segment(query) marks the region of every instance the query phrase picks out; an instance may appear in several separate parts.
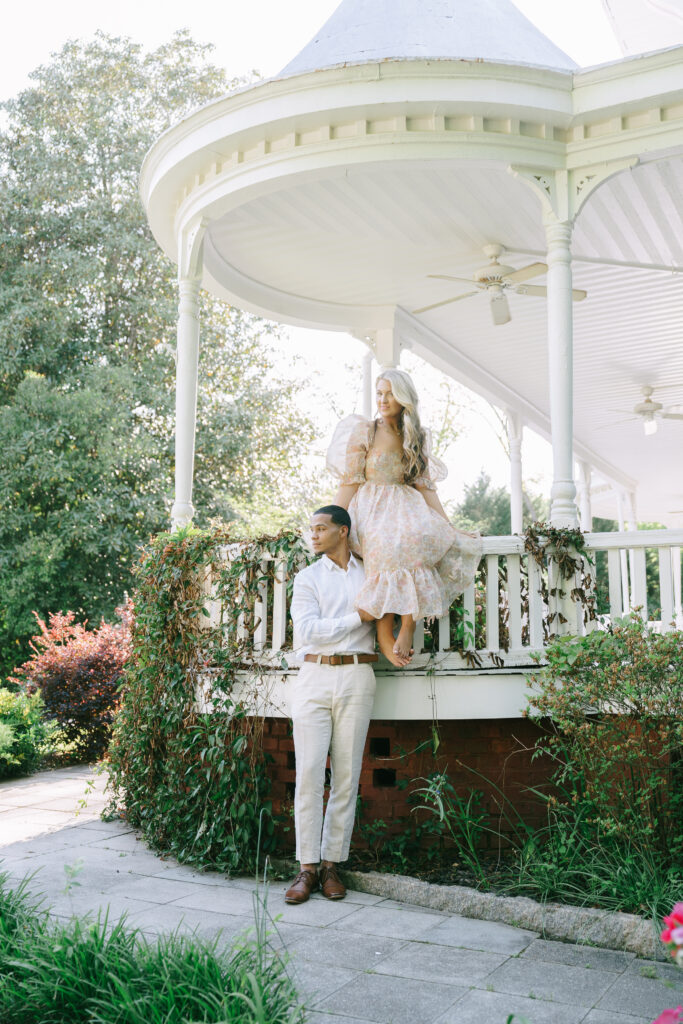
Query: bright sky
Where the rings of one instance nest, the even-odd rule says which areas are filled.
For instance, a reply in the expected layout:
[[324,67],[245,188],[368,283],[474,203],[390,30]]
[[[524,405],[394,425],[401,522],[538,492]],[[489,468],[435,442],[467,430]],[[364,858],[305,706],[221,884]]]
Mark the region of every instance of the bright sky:
[[[175,30],[187,27],[196,40],[215,44],[214,61],[225,66],[231,76],[257,70],[267,77],[275,75],[310,39],[338,5],[338,0],[224,0],[163,0],[106,0],[36,0],[32,3],[14,4],[5,12],[0,40],[0,99],[8,99],[29,84],[28,74],[71,38],[88,38],[98,31],[129,36],[150,50],[167,41]],[[339,412],[361,411],[357,390],[364,345],[352,338],[290,328],[288,350],[301,356],[301,372],[310,375],[311,385],[301,394],[311,410],[330,430]],[[604,13],[601,0],[515,0],[517,7],[582,67],[622,57]],[[508,465],[492,424],[496,420],[483,401],[470,398],[470,410],[464,417],[466,430],[447,455],[452,474],[442,489],[445,499],[458,500],[464,484],[474,480],[483,467],[498,485],[508,482]],[[532,481],[535,489],[547,492],[551,478],[549,445],[527,430],[523,450],[525,480]],[[437,428],[438,405],[430,403],[429,395],[439,389],[438,373],[410,361],[423,401],[423,419]],[[330,357],[332,349],[343,352],[344,374]],[[324,395],[336,395],[332,405]]]

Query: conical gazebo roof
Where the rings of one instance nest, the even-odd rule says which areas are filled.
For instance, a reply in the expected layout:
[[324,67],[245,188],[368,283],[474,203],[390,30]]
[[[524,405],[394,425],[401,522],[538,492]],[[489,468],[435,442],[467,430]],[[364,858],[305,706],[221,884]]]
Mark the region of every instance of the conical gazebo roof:
[[524,16],[510,0],[343,0],[328,20],[305,47],[280,73],[278,77],[305,73],[344,64],[354,64],[390,59],[465,59],[530,65],[565,70],[576,69],[576,64]]

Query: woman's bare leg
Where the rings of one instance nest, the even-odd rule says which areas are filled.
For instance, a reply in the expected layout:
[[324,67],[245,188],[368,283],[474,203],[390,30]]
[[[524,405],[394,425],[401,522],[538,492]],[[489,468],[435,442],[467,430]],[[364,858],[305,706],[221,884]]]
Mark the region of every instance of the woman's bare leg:
[[393,646],[394,653],[399,657],[408,660],[412,652],[413,646],[413,639],[416,622],[411,615],[401,615],[401,627],[397,638]]
[[404,655],[397,653],[395,647],[396,641],[393,633],[394,613],[388,613],[377,620],[377,636],[380,648],[385,657],[393,664],[398,667],[403,667],[408,664],[410,658],[410,654]]

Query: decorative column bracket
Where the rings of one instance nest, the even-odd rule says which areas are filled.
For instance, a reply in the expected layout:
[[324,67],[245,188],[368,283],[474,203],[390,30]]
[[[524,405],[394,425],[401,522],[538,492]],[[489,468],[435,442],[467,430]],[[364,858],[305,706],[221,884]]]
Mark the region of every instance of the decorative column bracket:
[[561,222],[573,222],[587,200],[602,184],[621,171],[634,168],[639,162],[637,155],[624,159],[569,169],[548,168],[525,166],[509,166],[508,171],[535,192],[542,205],[544,218],[552,217]]
[[406,340],[401,338],[399,327],[395,319],[391,324],[365,332],[354,332],[353,336],[366,343],[372,352],[375,359],[381,369],[397,368],[400,362],[401,349],[412,347]]
[[199,217],[178,228],[178,281],[189,279],[201,279],[202,274],[203,248],[204,239],[209,220],[205,217]]

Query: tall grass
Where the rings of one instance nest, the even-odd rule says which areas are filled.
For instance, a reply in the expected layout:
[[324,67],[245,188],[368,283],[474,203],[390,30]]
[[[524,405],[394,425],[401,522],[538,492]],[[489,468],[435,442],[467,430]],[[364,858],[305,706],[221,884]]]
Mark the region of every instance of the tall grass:
[[225,951],[220,948],[220,937],[210,941],[174,933],[151,942],[121,920],[111,924],[106,915],[55,925],[25,882],[13,891],[7,885],[7,874],[0,874],[0,1021],[4,1024],[198,1024],[297,1024],[305,1019],[283,961],[267,945],[265,902],[256,894],[256,937]]

